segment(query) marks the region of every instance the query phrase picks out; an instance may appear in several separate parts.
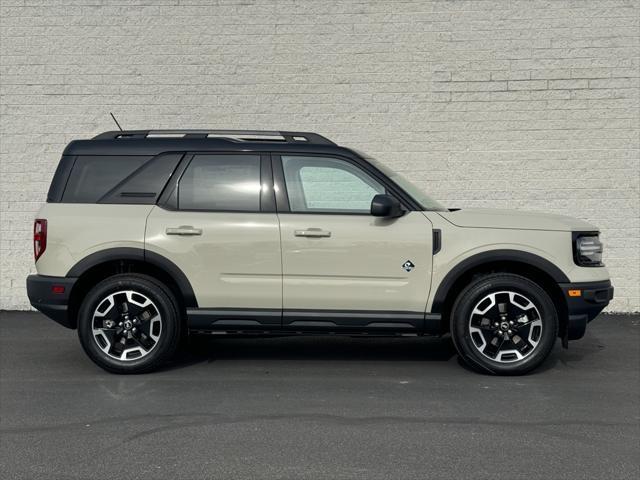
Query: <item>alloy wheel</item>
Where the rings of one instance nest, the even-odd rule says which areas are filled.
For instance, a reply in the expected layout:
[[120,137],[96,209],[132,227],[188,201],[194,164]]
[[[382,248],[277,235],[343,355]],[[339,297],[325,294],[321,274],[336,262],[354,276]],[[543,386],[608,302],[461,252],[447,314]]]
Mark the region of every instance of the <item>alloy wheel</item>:
[[92,321],[92,332],[94,340],[100,349],[110,357],[122,361],[130,361],[139,359],[147,355],[156,347],[162,333],[162,319],[158,309],[154,302],[145,295],[133,290],[122,290],[110,294],[100,301],[93,314]]
[[538,309],[533,302],[524,295],[513,291],[498,291],[487,295],[478,302],[471,313],[469,321],[469,331],[473,345],[482,355],[494,361],[502,363],[509,363],[522,360],[530,356],[539,344],[542,335],[543,323]]

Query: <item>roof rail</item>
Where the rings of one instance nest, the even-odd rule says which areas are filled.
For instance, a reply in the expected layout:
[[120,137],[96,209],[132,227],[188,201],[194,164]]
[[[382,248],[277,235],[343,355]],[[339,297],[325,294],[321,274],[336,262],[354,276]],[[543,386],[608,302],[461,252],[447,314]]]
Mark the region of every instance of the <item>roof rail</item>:
[[335,145],[335,143],[325,137],[315,133],[305,132],[279,131],[244,130],[127,130],[123,131],[112,131],[104,132],[92,138],[95,140],[101,140],[127,138],[139,139],[148,138],[216,138],[225,139],[238,142],[273,142]]

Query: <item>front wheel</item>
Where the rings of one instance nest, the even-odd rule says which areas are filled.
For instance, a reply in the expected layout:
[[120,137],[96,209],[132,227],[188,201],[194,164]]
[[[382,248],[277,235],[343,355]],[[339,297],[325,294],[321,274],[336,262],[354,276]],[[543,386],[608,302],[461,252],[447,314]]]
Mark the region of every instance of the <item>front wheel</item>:
[[554,346],[558,331],[558,319],[555,307],[550,297],[540,286],[524,277],[513,274],[490,274],[475,279],[462,291],[454,304],[451,314],[451,332],[454,343],[459,354],[468,364],[477,369],[494,374],[505,375],[515,375],[527,373],[541,364],[547,357]]
[[179,341],[180,322],[175,300],[171,292],[162,284],[149,276],[137,274],[120,274],[106,279],[96,285],[88,294],[82,303],[78,316],[78,334],[84,350],[93,361],[105,370],[116,373],[143,373],[155,369],[170,358],[175,351]]

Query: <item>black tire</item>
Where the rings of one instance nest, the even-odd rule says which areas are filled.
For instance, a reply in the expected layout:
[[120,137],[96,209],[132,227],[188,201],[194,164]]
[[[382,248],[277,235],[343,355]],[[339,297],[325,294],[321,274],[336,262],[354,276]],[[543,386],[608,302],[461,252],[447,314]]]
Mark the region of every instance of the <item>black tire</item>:
[[[93,287],[82,302],[78,315],[78,335],[82,346],[89,357],[100,367],[112,373],[126,374],[145,373],[157,369],[173,356],[180,341],[181,320],[175,298],[171,291],[162,283],[150,276],[132,273],[115,275],[104,280]],[[100,337],[94,338],[93,328],[94,320],[94,313],[107,297],[120,291],[132,291],[142,295],[152,302],[159,315],[160,321],[159,337],[142,357],[123,360],[117,359],[107,353],[98,345],[98,341],[105,342]],[[115,311],[108,317],[122,315]],[[134,339],[123,340],[132,344]]]
[[[451,333],[454,344],[461,358],[470,366],[479,371],[497,375],[522,375],[538,367],[549,355],[555,343],[558,332],[558,316],[553,302],[547,292],[537,284],[526,278],[516,274],[494,273],[476,278],[462,290],[454,303],[451,313]],[[505,291],[517,293],[516,301],[527,306],[522,297],[534,305],[538,312],[528,314],[533,318],[539,317],[540,322],[530,322],[528,331],[526,320],[522,320],[521,332],[516,331],[520,324],[515,320],[515,329],[507,332],[502,329],[510,328],[501,320],[512,320],[518,310],[518,305],[502,303],[503,312],[509,310],[505,317],[501,317],[499,299],[511,298],[505,293],[492,294]],[[516,343],[525,348],[524,353],[509,353],[516,349]],[[486,313],[472,315],[476,307],[480,310],[489,308]],[[532,347],[530,334],[536,336],[537,343]],[[473,339],[470,324],[473,320],[474,326]],[[496,338],[497,349],[490,343]],[[539,325],[540,330],[531,331],[535,325]],[[490,358],[493,351],[497,352],[494,358]],[[486,353],[480,351],[483,346]],[[496,315],[498,321],[493,322]],[[488,328],[486,320],[490,320]]]

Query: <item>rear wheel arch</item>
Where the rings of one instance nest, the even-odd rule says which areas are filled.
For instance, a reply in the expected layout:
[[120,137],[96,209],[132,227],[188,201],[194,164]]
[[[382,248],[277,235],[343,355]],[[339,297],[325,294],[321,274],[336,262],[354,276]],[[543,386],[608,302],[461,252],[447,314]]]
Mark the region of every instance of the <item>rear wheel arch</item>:
[[156,253],[135,248],[114,248],[97,252],[86,257],[71,268],[66,276],[78,279],[74,285],[69,298],[69,316],[73,323],[73,328],[77,328],[76,317],[84,296],[99,282],[111,276],[124,273],[138,273],[147,275],[166,285],[174,295],[183,314],[187,308],[197,308],[197,301],[192,287],[184,272],[171,261]]
[[478,254],[463,260],[450,270],[438,287],[432,305],[431,312],[441,314],[442,321],[441,326],[442,333],[449,331],[449,320],[452,307],[456,299],[464,287],[479,276],[495,273],[513,273],[529,279],[545,290],[551,298],[557,311],[560,324],[560,332],[564,332],[566,326],[567,306],[561,289],[558,284],[569,282],[567,276],[555,265],[542,257],[526,252],[514,250],[496,250]]

